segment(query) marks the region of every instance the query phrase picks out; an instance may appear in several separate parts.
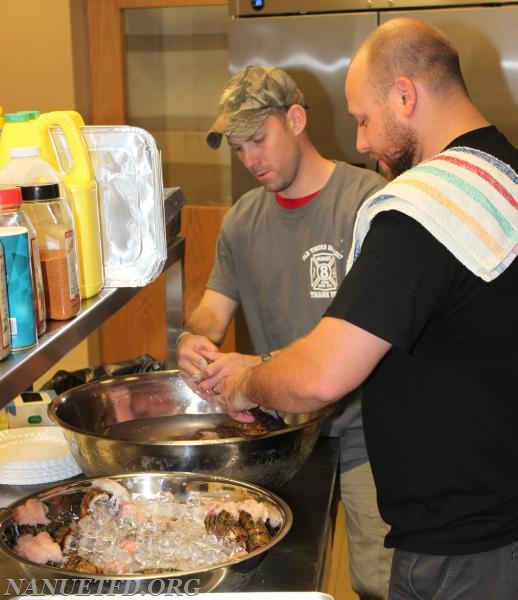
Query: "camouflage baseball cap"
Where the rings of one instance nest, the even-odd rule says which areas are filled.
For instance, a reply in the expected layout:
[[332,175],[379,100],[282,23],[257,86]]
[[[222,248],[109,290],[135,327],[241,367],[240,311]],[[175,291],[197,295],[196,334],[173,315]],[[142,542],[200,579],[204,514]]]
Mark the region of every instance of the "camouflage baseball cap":
[[219,148],[223,135],[232,135],[237,137],[248,138],[254,134],[274,108],[287,108],[295,103],[306,107],[303,95],[294,81],[285,71],[277,67],[261,66],[249,66],[234,75],[228,82],[221,96],[218,107],[218,115],[206,138],[209,146],[215,149]]

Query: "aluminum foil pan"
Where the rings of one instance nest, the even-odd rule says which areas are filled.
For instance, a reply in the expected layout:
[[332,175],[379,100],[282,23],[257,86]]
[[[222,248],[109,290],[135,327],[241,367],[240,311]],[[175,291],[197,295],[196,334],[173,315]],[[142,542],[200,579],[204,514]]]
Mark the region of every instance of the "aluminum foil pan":
[[[162,174],[161,153],[153,136],[143,129],[131,126],[82,126],[81,131],[90,154],[95,178],[98,184],[104,267],[104,287],[142,287],[154,280],[162,272],[167,256],[167,247],[164,211],[164,192]],[[50,131],[62,169],[66,172],[70,171],[72,159],[65,136],[60,127],[53,127]]]

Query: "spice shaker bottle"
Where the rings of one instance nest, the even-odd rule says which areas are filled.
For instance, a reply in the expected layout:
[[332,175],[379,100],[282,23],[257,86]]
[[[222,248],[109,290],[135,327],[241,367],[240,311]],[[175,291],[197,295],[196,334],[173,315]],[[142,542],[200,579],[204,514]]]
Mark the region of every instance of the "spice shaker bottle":
[[29,247],[30,257],[30,271],[32,275],[33,299],[37,333],[38,337],[46,331],[46,309],[38,241],[35,229],[30,220],[22,209],[22,197],[20,188],[11,186],[0,185],[0,226],[7,226],[11,227],[16,226],[24,228],[28,230]]
[[21,187],[23,202],[22,206],[35,228],[39,246],[46,306],[48,318],[56,320],[64,320],[74,317],[80,310],[81,303],[79,273],[74,222],[73,214],[66,200],[60,196],[60,191],[58,183],[46,183]]

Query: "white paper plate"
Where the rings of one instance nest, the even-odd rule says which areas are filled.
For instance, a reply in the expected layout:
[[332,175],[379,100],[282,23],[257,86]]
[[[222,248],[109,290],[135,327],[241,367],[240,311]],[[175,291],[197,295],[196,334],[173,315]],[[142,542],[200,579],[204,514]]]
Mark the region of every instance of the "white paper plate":
[[15,428],[0,431],[0,483],[23,485],[51,482],[70,477],[81,473],[81,469],[74,460],[66,443],[62,430],[56,427],[37,426],[33,427]]

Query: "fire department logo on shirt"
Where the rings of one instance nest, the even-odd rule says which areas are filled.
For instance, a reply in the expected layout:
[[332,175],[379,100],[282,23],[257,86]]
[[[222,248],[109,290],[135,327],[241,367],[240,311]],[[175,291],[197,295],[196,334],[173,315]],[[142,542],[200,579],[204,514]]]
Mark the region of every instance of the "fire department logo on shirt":
[[338,280],[337,259],[343,259],[343,254],[335,250],[331,244],[323,244],[314,247],[304,253],[303,257],[303,261],[309,260],[311,289],[309,294],[313,298],[333,298],[336,294],[338,287]]

